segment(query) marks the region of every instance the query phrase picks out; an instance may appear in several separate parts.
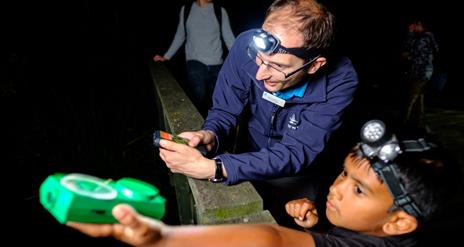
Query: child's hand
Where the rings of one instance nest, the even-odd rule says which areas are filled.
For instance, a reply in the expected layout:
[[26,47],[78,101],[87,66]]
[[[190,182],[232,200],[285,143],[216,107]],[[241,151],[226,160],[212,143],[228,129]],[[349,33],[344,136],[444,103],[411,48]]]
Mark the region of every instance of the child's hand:
[[305,228],[309,228],[315,225],[318,221],[318,216],[316,208],[313,202],[304,197],[300,199],[293,200],[287,203],[285,207],[288,214],[293,217],[295,222],[299,225]]

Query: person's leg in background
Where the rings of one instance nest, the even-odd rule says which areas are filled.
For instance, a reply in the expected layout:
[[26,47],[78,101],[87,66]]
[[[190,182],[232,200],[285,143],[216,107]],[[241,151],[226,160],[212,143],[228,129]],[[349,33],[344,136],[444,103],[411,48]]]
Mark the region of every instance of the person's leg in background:
[[205,112],[207,112],[207,102],[206,98],[211,96],[208,96],[208,66],[198,61],[193,60],[189,60],[187,63],[187,75],[189,83],[188,88],[189,89],[187,93],[194,104],[203,117],[205,117]]
[[422,80],[417,80],[412,83],[409,92],[409,96],[406,110],[406,114],[404,118],[404,123],[407,127],[416,129],[425,128],[424,96],[424,92],[426,83],[426,81]]
[[207,79],[207,94],[205,99],[206,109],[206,114],[208,110],[212,105],[212,97],[216,83],[220,69],[221,69],[222,65],[209,65],[211,66],[207,66],[208,70]]

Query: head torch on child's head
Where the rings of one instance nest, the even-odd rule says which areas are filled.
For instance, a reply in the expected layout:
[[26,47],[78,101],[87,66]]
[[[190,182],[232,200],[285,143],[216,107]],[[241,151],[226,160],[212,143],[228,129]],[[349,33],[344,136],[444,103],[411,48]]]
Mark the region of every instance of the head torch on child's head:
[[394,204],[392,210],[399,208],[416,217],[422,217],[422,211],[414,202],[405,189],[399,178],[398,174],[397,165],[395,161],[398,156],[405,152],[422,152],[431,148],[430,144],[423,139],[399,141],[395,135],[391,133],[384,123],[379,120],[371,120],[364,124],[361,130],[361,141],[359,145],[358,151],[360,155],[369,159],[372,167],[385,183],[394,199]]

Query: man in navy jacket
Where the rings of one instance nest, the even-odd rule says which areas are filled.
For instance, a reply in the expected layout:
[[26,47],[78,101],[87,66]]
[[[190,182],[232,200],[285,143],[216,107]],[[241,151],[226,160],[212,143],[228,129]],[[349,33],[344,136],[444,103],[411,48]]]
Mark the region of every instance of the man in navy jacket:
[[[254,181],[295,175],[311,164],[324,147],[333,131],[341,125],[343,112],[351,102],[358,83],[357,75],[349,59],[343,58],[328,60],[327,49],[332,41],[334,18],[326,8],[313,0],[276,0],[269,8],[261,29],[250,30],[243,33],[237,38],[220,72],[213,97],[213,104],[201,130],[183,133],[179,135],[189,139],[189,146],[161,140],[160,156],[172,172],[184,174],[191,177],[229,184],[235,184],[244,181]],[[239,118],[246,108],[250,113],[247,122],[248,126],[249,152],[237,154],[227,153],[216,155],[214,159],[205,158],[192,146],[205,145],[212,153],[221,150],[221,145],[236,126]]]

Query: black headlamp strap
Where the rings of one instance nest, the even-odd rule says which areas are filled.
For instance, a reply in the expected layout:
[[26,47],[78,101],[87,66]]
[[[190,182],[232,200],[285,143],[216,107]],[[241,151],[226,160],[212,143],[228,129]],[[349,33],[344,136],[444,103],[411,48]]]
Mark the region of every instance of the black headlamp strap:
[[279,40],[275,36],[268,32],[262,29],[256,29],[253,39],[253,42],[256,42],[256,40],[261,40],[262,42],[268,44],[262,49],[258,48],[259,51],[272,55],[273,54],[291,54],[303,59],[308,60],[314,59],[322,54],[322,49],[314,48],[307,49],[299,47],[297,48],[288,48],[281,45]]
[[419,208],[418,208],[405,190],[404,187],[400,181],[395,166],[397,165],[394,163],[389,163],[387,164],[379,159],[377,162],[373,162],[372,166],[374,170],[382,179],[386,185],[394,199],[394,207],[391,209],[394,210],[399,208],[404,209],[407,213],[419,218],[422,214]]
[[421,138],[420,139],[414,140],[406,140],[402,141],[403,149],[408,152],[422,152],[429,149],[434,145],[431,143],[426,142],[425,139]]

